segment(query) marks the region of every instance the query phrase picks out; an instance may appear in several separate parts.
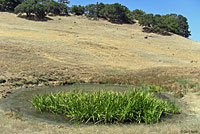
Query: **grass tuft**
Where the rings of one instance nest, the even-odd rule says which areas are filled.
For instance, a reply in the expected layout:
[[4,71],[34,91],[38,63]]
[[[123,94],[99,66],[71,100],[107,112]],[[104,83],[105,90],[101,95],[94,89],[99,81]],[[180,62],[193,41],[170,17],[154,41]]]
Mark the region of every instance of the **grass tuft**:
[[113,123],[118,122],[123,123],[127,122],[148,123],[153,123],[157,122],[165,115],[170,114],[174,114],[179,113],[179,107],[172,103],[156,98],[152,93],[144,92],[134,90],[127,92],[118,92],[108,91],[110,92],[103,91],[90,93],[88,92],[62,92],[54,94],[53,93],[46,95],[35,95],[32,100],[32,103],[35,108],[40,111],[51,112],[57,114],[61,114],[74,120],[80,121],[86,123],[90,122],[97,123]]

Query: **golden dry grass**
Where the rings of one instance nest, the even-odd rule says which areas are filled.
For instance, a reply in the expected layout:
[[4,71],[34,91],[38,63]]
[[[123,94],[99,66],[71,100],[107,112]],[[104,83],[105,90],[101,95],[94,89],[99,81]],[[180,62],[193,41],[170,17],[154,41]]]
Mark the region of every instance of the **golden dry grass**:
[[[200,44],[196,42],[176,35],[168,36],[163,36],[155,34],[142,33],[142,29],[138,24],[130,25],[126,24],[120,25],[116,24],[112,24],[106,21],[90,21],[84,17],[52,17],[53,20],[45,22],[38,22],[26,20],[21,18],[17,18],[14,14],[6,13],[0,13],[0,55],[1,75],[9,74],[12,73],[19,76],[20,73],[27,72],[38,72],[39,69],[41,72],[60,70],[65,73],[73,72],[76,74],[86,73],[92,74],[95,72],[99,73],[103,70],[129,70],[133,71],[141,69],[145,69],[155,67],[177,66],[180,67],[192,67],[200,65]],[[143,38],[148,35],[148,40]]]

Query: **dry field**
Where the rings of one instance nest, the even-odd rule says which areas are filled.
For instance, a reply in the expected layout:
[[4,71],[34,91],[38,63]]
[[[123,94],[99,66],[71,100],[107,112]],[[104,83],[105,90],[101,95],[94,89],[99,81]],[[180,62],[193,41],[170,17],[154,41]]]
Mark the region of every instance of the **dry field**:
[[159,85],[179,95],[180,93],[184,95],[182,101],[188,104],[188,109],[187,114],[192,114],[194,118],[179,124],[158,124],[149,126],[145,125],[109,126],[90,126],[83,128],[75,127],[67,127],[51,125],[32,121],[22,121],[5,115],[4,111],[0,115],[0,133],[78,133],[146,133],[150,134],[157,133],[172,133],[191,132],[195,132],[200,133],[200,77],[200,43],[173,34],[170,36],[163,36],[156,34],[142,32],[142,28],[137,23],[132,25],[124,24],[120,25],[110,23],[104,20],[94,21],[81,16],[79,17],[75,16],[63,17],[65,16],[49,17],[52,19],[42,22],[36,21],[32,21],[17,17],[13,14],[0,12],[0,80],[7,80],[4,82],[0,83],[0,92],[2,97],[6,97],[6,93],[10,93],[14,89],[23,87],[40,86],[52,84],[66,83],[71,81],[80,82],[111,83],[132,84],[136,85],[145,84],[154,84]]

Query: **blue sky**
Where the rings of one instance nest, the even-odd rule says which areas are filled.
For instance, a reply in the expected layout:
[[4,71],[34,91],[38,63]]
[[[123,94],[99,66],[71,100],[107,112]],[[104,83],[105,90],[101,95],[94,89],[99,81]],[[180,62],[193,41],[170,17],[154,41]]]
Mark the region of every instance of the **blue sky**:
[[118,3],[122,4],[126,6],[131,10],[138,9],[144,10],[147,13],[160,14],[162,15],[172,13],[181,14],[187,18],[189,23],[190,29],[192,36],[190,36],[190,39],[200,42],[200,33],[199,35],[200,27],[200,4],[200,0],[70,0],[70,2],[71,2],[69,6],[74,5],[85,5],[94,3],[99,2],[108,3],[106,4],[113,3]]

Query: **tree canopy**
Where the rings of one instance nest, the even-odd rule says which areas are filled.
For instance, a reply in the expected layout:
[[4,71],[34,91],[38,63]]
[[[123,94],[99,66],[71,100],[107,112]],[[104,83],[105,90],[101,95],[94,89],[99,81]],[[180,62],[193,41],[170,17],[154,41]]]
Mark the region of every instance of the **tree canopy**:
[[140,9],[136,9],[132,11],[133,19],[134,19],[138,20],[139,18],[145,14],[146,14],[145,11],[139,10]]
[[110,4],[96,3],[98,4],[90,4],[86,6],[86,14],[88,17],[97,18],[103,18],[115,23],[132,23],[133,20],[132,17],[130,10],[125,6],[122,5],[118,3]]
[[21,4],[24,0],[0,0],[0,11],[14,11],[14,9],[17,5]]
[[189,30],[189,26],[187,20],[187,18],[181,15],[173,14],[169,14],[161,16],[162,15],[156,14],[158,15],[148,14],[144,14],[138,18],[139,22],[140,25],[150,28],[147,30],[153,32],[157,33],[161,33],[162,34],[168,32],[174,33],[180,35],[184,37],[189,37],[191,35]]
[[101,16],[107,19],[112,22],[119,23],[131,23],[133,19],[131,15],[131,13],[129,9],[125,6],[122,5],[118,3],[114,3],[116,4],[109,4],[104,7],[106,8],[103,8],[100,12],[100,16]]
[[80,5],[76,6],[78,5],[74,5],[73,7],[72,5],[71,12],[72,13],[76,15],[83,15],[85,12],[85,7]]
[[67,14],[68,13],[67,8],[67,6],[62,2],[59,3],[52,0],[25,0],[25,1],[18,5],[15,9],[15,13],[17,14],[21,14],[26,13],[27,17],[31,17],[29,16],[34,15],[39,19],[43,19],[47,14],[59,15],[63,13]]
[[43,4],[42,4],[37,0],[28,0],[24,1],[21,5],[20,3],[15,9],[15,13],[19,14],[26,13],[28,17],[32,14],[32,13],[36,15],[36,17],[40,19],[45,17],[46,16],[45,12],[45,8]]

